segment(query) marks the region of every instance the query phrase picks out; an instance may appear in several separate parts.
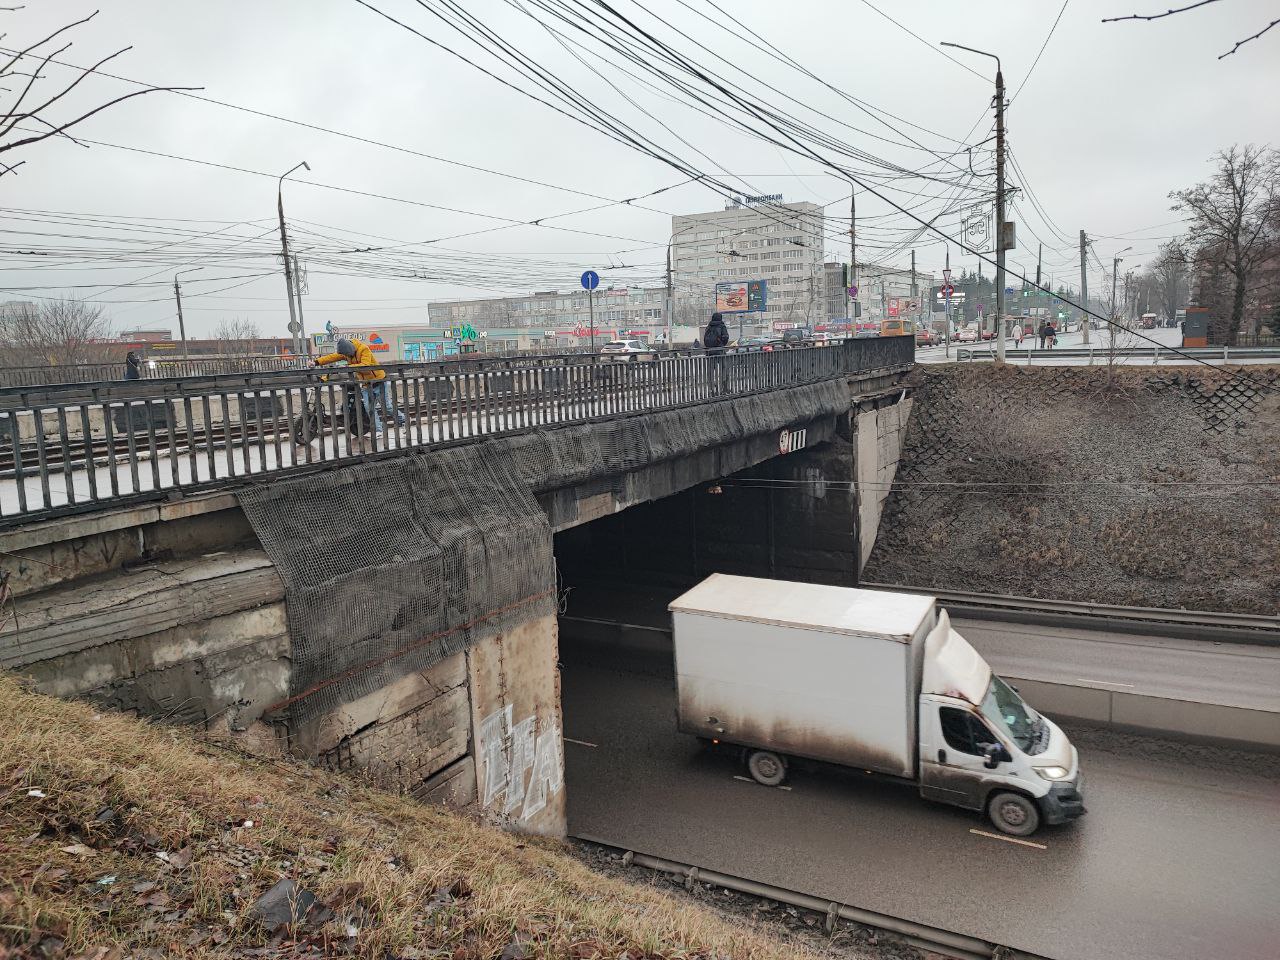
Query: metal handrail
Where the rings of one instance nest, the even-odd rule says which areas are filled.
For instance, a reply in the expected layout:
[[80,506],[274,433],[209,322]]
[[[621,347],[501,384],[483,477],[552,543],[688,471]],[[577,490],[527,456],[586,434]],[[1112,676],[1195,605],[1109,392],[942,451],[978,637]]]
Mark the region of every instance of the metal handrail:
[[662,352],[653,360],[610,360],[591,353],[385,364],[377,389],[358,378],[372,368],[325,368],[0,388],[0,526],[120,503],[149,501],[292,471],[309,470],[413,449],[728,400],[874,371],[907,368],[914,358],[914,337],[847,340],[829,346],[715,355]]

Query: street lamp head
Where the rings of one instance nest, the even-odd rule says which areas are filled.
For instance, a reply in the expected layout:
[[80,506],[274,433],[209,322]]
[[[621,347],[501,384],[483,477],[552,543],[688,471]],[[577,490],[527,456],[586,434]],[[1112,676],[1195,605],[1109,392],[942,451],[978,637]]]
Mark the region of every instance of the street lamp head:
[[304,160],[301,165],[304,168],[308,171],[312,170],[311,169],[308,163]]

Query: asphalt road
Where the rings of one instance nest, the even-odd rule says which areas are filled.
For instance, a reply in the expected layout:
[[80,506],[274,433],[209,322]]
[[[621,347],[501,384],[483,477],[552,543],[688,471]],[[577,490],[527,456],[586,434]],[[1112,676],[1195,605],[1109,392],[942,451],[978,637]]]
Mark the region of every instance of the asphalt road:
[[[989,662],[996,673],[1006,676],[1245,708],[1280,711],[1280,648],[1207,642],[1171,637],[1137,635],[1102,629],[1026,625],[962,617],[954,620],[957,629]],[[683,591],[675,587],[607,586],[592,583],[573,590],[567,610],[570,616],[599,618],[670,629],[667,603]]]
[[1280,759],[1068,727],[1081,751],[1089,814],[1076,824],[1041,830],[1028,845],[974,831],[994,832],[976,815],[923,801],[910,787],[826,768],[794,769],[786,790],[747,782],[733,757],[707,751],[675,730],[670,658],[663,652],[630,654],[632,673],[587,666],[576,659],[573,644],[565,644],[563,683],[569,823],[573,835],[762,881],[1066,960],[1207,960],[1276,960],[1280,943]]

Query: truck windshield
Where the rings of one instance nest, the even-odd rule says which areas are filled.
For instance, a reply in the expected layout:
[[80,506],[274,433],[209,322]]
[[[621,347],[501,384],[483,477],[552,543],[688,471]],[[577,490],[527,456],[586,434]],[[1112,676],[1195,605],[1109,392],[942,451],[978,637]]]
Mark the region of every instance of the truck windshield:
[[1047,739],[1041,735],[1049,730],[1043,720],[1005,681],[993,674],[991,682],[981,707],[983,715],[1009,737],[1026,753],[1033,754],[1041,752],[1047,744]]

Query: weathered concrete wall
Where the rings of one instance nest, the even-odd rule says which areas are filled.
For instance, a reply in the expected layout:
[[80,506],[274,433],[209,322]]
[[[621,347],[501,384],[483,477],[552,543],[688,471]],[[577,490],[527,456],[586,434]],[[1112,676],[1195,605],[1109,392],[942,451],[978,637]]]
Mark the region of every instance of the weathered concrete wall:
[[911,398],[905,398],[883,406],[873,405],[866,409],[859,409],[855,415],[856,453],[856,476],[858,491],[859,570],[865,567],[876,541],[885,502],[888,498],[897,470],[912,406]]
[[471,714],[479,803],[487,816],[526,832],[563,837],[567,829],[564,783],[558,640],[556,617],[544,617],[473,645],[467,653],[471,695]]

